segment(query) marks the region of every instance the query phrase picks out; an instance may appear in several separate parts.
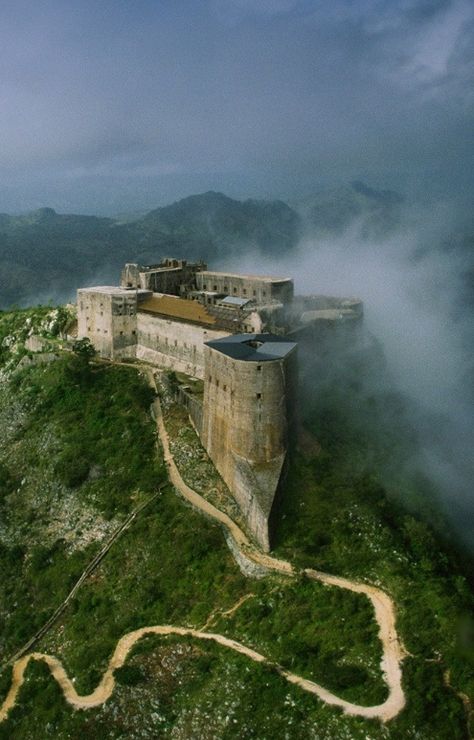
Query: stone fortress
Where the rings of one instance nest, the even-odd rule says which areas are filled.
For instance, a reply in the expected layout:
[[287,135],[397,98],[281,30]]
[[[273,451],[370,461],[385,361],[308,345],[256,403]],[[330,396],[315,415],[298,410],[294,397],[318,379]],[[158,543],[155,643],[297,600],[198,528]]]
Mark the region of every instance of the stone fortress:
[[161,263],[149,266],[125,264],[118,287],[106,286],[83,288],[77,291],[78,337],[88,337],[101,357],[113,359],[135,358],[202,380],[203,398],[183,396],[195,427],[208,454],[239,505],[250,531],[263,549],[269,551],[271,544],[271,517],[284,476],[290,448],[295,436],[297,369],[297,344],[312,343],[319,326],[356,325],[363,314],[361,301],[323,296],[295,296],[293,279],[209,271],[203,262],[189,263],[185,260],[164,259]]

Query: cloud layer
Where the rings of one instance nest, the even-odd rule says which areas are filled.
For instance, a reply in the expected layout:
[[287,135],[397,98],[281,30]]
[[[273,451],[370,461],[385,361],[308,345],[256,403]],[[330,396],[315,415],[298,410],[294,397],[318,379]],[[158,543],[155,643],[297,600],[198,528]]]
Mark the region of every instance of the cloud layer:
[[[445,211],[434,217],[429,209],[404,212],[400,227],[387,237],[366,238],[363,219],[353,221],[343,234],[326,236],[309,232],[299,245],[297,253],[277,260],[253,253],[234,261],[235,270],[294,276],[296,292],[303,294],[321,294],[363,298],[364,305],[364,327],[380,344],[387,362],[387,371],[379,376],[370,372],[361,378],[367,395],[379,395],[379,391],[401,393],[410,427],[415,430],[418,441],[406,466],[420,471],[436,484],[442,507],[465,545],[474,552],[474,499],[473,495],[474,463],[472,444],[474,432],[474,397],[472,349],[474,337],[471,303],[466,289],[465,271],[470,259],[464,250],[445,250],[440,245],[450,228]],[[390,420],[392,411],[388,405],[384,415]]]
[[365,177],[373,183],[455,194],[471,182],[473,141],[474,7],[469,0],[336,0],[332,3],[304,0],[208,0],[204,2],[153,0],[63,3],[58,0],[24,1],[4,4],[0,12],[1,45],[0,170],[0,210],[41,205],[91,205],[108,211],[131,200],[132,207],[150,207],[198,189],[219,188],[237,196],[250,194],[294,196],[324,184]]

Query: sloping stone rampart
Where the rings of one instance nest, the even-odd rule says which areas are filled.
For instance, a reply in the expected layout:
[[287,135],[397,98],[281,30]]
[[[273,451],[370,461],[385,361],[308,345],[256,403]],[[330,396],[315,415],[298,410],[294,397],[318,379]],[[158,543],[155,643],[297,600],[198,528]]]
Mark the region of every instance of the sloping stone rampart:
[[288,450],[292,413],[294,377],[296,369],[294,350],[285,358],[270,361],[254,362],[236,360],[206,345],[205,351],[204,405],[202,431],[202,442],[220,474],[237,500],[251,531],[263,549],[270,550],[269,519]]

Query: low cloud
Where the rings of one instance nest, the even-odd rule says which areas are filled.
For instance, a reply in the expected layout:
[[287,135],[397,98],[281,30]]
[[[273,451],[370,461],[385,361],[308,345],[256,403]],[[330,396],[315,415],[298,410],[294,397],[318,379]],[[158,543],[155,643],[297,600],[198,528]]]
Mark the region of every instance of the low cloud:
[[[241,270],[245,269],[273,274],[294,275],[297,293],[323,294],[362,298],[364,305],[364,323],[367,330],[381,343],[387,362],[387,373],[381,381],[387,391],[399,391],[405,398],[409,421],[418,436],[419,444],[415,457],[411,462],[439,487],[445,511],[467,546],[472,547],[473,537],[472,523],[474,515],[472,438],[474,434],[473,354],[474,324],[466,286],[466,271],[470,263],[465,251],[449,248],[449,228],[445,234],[432,222],[430,212],[407,213],[398,231],[385,239],[370,239],[365,235],[363,222],[353,222],[344,234],[335,237],[308,234],[301,242],[297,254],[279,262],[263,259],[253,253],[236,265]],[[367,392],[382,390],[377,378],[364,378]],[[445,226],[449,224],[446,207],[439,205]]]

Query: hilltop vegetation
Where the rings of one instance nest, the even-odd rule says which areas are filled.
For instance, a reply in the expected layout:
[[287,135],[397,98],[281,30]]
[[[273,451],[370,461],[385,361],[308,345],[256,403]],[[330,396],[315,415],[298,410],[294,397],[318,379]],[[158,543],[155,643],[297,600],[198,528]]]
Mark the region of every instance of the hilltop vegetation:
[[[398,603],[400,636],[411,653],[405,664],[406,711],[385,727],[371,721],[349,717],[290,686],[269,667],[255,665],[218,647],[178,638],[148,638],[139,643],[124,668],[117,673],[117,690],[105,706],[85,712],[72,712],[44,666],[32,664],[18,705],[0,728],[0,738],[71,737],[197,737],[380,738],[436,740],[466,738],[466,717],[456,690],[473,694],[473,665],[468,636],[473,597],[454,556],[446,552],[429,527],[389,501],[377,477],[377,464],[361,464],[368,441],[351,422],[341,430],[338,412],[347,401],[326,388],[323,407],[308,407],[306,422],[322,444],[322,453],[300,453],[293,464],[280,517],[277,551],[294,562],[376,582],[389,591]],[[161,459],[155,455],[155,429],[148,412],[151,391],[136,369],[83,362],[71,352],[43,365],[34,363],[15,371],[9,348],[1,359],[7,370],[1,385],[0,483],[2,488],[1,566],[1,621],[2,657],[11,654],[44,622],[103,542],[137,503],[148,499],[166,478]],[[117,542],[37,649],[59,656],[81,692],[94,688],[119,637],[129,630],[157,623],[208,628],[235,638],[353,701],[370,704],[383,700],[385,689],[379,672],[380,647],[370,605],[363,596],[302,580],[291,581],[275,576],[256,581],[244,577],[235,565],[219,528],[187,507],[168,485]],[[50,325],[51,308],[1,314],[4,338],[29,333],[26,323]],[[7,668],[0,675],[3,696],[11,678]],[[203,452],[192,445],[197,465]],[[223,615],[245,597],[233,614]],[[452,689],[445,683],[448,670]]]
[[[148,412],[151,391],[135,369],[93,364],[85,367],[73,353],[44,365],[34,365],[11,373],[2,385],[3,435],[0,456],[6,489],[3,501],[2,560],[2,656],[10,655],[45,621],[108,535],[137,502],[150,496],[163,479],[163,469],[154,452],[156,434]],[[93,689],[118,638],[131,629],[149,624],[174,623],[201,627],[212,614],[218,615],[252,590],[255,608],[244,612],[238,621],[224,619],[219,625],[222,632],[241,637],[276,660],[288,663],[345,694],[369,703],[385,695],[379,672],[380,648],[369,604],[362,596],[272,577],[255,584],[240,575],[219,529],[189,509],[167,487],[118,542],[54,628],[37,647],[61,657],[81,692]],[[111,736],[119,736],[125,724],[136,738],[150,722],[148,701],[159,703],[160,728],[169,732],[189,711],[202,726],[225,705],[233,707],[240,728],[244,720],[253,734],[261,724],[272,725],[270,706],[276,696],[298,695],[273,676],[267,688],[268,672],[247,664],[236,688],[231,682],[232,666],[243,663],[212,648],[196,646],[190,655],[180,644],[166,639],[160,643],[158,654],[176,664],[169,681],[189,674],[190,683],[176,696],[156,694],[148,651],[139,650],[144,662],[135,672],[123,670],[118,680],[129,690],[145,691],[131,718],[118,711],[123,691],[103,709],[77,714],[68,709],[49,678],[44,695],[44,668],[32,665],[19,707],[0,728],[0,737],[35,737],[51,731],[58,738],[84,731],[101,734],[105,716]],[[260,681],[267,695],[254,718],[245,718],[245,709]],[[300,711],[291,702],[280,727],[291,727]],[[310,587],[311,599],[307,620],[294,620],[290,614],[300,615],[299,603],[307,602]],[[288,619],[292,623],[291,640],[280,642],[278,636],[287,632]],[[310,714],[318,715],[318,706],[302,699]],[[8,687],[9,670],[2,674],[3,693]],[[210,701],[218,682],[222,691]],[[345,719],[344,724],[357,726],[359,722]],[[31,319],[32,309],[19,315]]]

